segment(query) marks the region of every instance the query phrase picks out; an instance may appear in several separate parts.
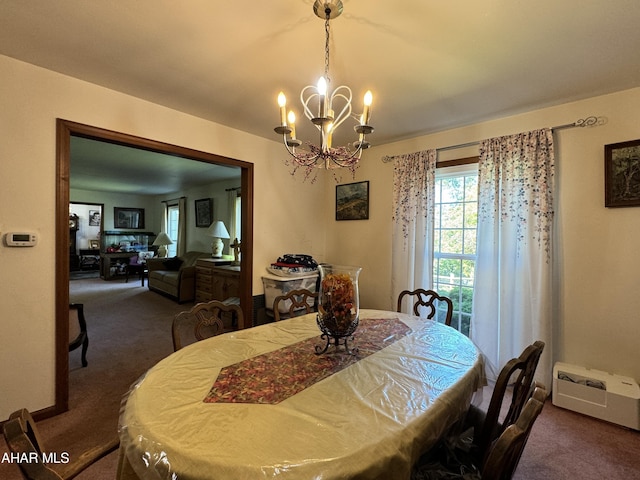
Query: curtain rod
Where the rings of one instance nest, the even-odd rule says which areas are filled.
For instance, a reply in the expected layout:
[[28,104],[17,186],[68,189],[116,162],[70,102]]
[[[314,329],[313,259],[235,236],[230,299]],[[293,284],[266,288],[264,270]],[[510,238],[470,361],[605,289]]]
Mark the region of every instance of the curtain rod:
[[185,199],[186,197],[187,196],[182,196],[182,197],[166,200],[162,200],[161,203],[167,203],[177,201],[181,199]]
[[241,187],[236,187],[232,188],[228,188],[224,190],[226,191],[229,192],[227,191],[241,190]]
[[[599,122],[599,117],[593,116],[589,116],[583,119],[579,119],[572,123],[551,127],[552,131],[578,127],[584,127],[597,125]],[[445,151],[475,146],[479,145],[481,141],[475,141],[466,143],[436,148],[436,152],[440,152]],[[387,163],[392,162],[398,155],[394,156],[386,156],[382,157],[382,162]]]

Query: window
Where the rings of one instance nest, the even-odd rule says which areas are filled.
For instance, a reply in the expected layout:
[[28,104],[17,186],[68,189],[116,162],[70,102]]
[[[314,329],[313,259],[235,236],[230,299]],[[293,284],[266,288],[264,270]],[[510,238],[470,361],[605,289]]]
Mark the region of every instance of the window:
[[436,173],[434,236],[434,289],[440,294],[451,298],[454,308],[452,326],[464,334],[469,336],[472,306],[476,253],[478,181],[477,164],[439,168]]
[[167,207],[167,233],[169,237],[173,243],[167,246],[167,257],[175,257],[177,254],[178,232],[179,218],[179,209],[178,205],[172,205]]
[[241,214],[242,198],[239,193],[235,198],[235,237],[241,242]]

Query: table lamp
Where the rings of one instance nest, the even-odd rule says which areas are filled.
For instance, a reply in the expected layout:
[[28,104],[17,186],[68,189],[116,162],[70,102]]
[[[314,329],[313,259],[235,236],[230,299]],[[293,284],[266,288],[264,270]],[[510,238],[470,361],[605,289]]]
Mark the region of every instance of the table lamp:
[[154,246],[158,246],[158,256],[162,258],[166,258],[167,252],[166,246],[174,243],[165,232],[160,232],[154,241],[152,245]]
[[212,258],[221,258],[224,245],[221,239],[229,239],[230,237],[225,225],[222,221],[215,221],[209,230],[209,235],[214,237],[212,245]]

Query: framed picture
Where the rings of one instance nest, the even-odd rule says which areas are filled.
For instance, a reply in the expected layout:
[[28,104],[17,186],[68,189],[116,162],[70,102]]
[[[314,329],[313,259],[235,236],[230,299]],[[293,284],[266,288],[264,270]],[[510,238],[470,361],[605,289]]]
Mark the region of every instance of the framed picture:
[[136,208],[132,208],[114,207],[114,228],[129,229],[143,229],[145,225],[144,209]]
[[640,140],[634,140],[620,143],[605,145],[605,207],[617,207],[640,206]]
[[195,200],[195,213],[196,227],[208,227],[212,224],[213,220],[213,200],[210,198],[205,198],[203,199]]
[[364,181],[336,186],[336,220],[364,220],[369,218],[369,181]]
[[89,210],[89,226],[100,226],[101,217],[100,210]]
[[99,240],[95,239],[97,240],[89,240],[89,243],[90,249],[99,249]]

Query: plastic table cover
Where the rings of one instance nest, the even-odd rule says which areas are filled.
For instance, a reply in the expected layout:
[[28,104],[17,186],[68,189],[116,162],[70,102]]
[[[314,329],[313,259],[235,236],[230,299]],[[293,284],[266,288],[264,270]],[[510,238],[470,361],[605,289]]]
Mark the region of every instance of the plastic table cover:
[[408,479],[413,463],[441,437],[444,432],[467,411],[473,392],[485,384],[484,365],[481,354],[470,340],[452,328],[432,321],[394,312],[361,309],[360,318],[398,318],[412,329],[407,336],[277,404],[207,403],[203,401],[223,367],[314,337],[323,345],[313,314],[217,336],[188,346],[159,362],[134,384],[123,401],[119,427],[121,442],[118,475],[119,480],[263,479],[276,477],[284,479]]

